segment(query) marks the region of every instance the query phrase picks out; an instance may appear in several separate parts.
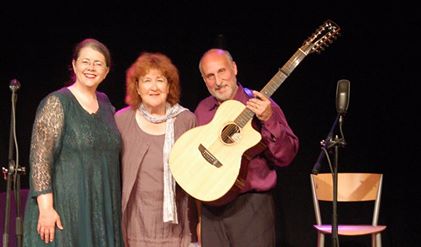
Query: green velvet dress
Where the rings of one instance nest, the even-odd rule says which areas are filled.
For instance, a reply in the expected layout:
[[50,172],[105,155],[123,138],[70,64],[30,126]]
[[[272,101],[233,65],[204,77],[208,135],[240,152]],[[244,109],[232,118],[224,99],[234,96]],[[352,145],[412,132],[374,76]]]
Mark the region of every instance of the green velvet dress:
[[[44,98],[38,108],[33,128],[30,155],[30,192],[27,202],[24,217],[24,246],[32,247],[37,246],[102,247],[118,247],[123,246],[121,231],[121,193],[119,155],[121,144],[120,136],[114,120],[114,108],[105,94],[97,92],[97,97],[99,104],[99,110],[95,113],[91,114],[84,110],[72,93],[65,87]],[[60,231],[57,227],[54,241],[46,245],[37,233],[37,226],[39,213],[36,199],[38,195],[53,192],[54,208],[60,216],[64,229]]]

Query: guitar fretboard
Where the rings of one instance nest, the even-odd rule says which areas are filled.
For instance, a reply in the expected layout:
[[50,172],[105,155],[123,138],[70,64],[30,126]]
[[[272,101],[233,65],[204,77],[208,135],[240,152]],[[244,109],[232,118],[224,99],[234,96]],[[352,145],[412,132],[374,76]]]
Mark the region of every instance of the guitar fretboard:
[[[307,55],[305,47],[303,46],[297,50],[294,54],[279,70],[264,87],[260,92],[269,98],[281,85],[292,72],[300,63]],[[254,115],[254,112],[247,108],[245,108],[234,121],[236,124],[242,128],[244,127],[246,123],[252,119]]]

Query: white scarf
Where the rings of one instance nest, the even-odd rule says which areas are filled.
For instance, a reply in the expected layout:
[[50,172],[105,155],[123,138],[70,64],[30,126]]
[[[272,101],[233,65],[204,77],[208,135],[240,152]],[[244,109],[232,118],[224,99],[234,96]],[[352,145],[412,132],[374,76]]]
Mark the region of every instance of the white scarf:
[[188,109],[176,104],[172,107],[167,102],[166,109],[166,114],[163,116],[153,116],[144,108],[143,104],[140,105],[139,110],[143,114],[144,118],[153,123],[159,123],[166,122],[165,139],[163,149],[163,178],[164,184],[163,217],[163,222],[170,222],[176,224],[178,224],[177,210],[176,206],[175,197],[175,180],[172,175],[169,168],[168,162],[171,149],[174,143],[174,118],[180,113]]

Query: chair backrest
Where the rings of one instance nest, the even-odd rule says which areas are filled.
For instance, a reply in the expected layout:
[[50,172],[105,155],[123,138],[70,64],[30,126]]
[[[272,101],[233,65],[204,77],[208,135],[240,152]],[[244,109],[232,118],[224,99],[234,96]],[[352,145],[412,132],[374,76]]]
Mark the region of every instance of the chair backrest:
[[[374,208],[372,221],[372,225],[377,225],[379,212],[383,175],[375,173],[338,173],[337,198],[338,202],[353,202],[374,201]],[[333,201],[333,178],[331,173],[321,173],[317,175],[312,174],[310,175],[312,188],[313,200],[314,207],[316,218],[316,223],[320,225],[322,222],[320,211],[319,201]]]

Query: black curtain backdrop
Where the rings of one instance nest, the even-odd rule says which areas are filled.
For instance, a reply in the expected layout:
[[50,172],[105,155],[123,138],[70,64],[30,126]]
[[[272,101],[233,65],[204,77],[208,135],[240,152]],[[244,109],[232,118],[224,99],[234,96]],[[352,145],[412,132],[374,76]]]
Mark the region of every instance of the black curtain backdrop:
[[[182,105],[192,110],[208,93],[198,71],[198,61],[204,51],[212,47],[224,47],[231,51],[239,70],[238,80],[249,88],[260,90],[287,61],[315,29],[327,19],[331,19],[342,28],[341,36],[320,54],[311,54],[306,57],[273,95],[273,99],[282,107],[292,128],[300,139],[300,150],[294,162],[289,167],[277,168],[279,180],[276,190],[280,246],[316,246],[316,233],[311,224],[315,223],[309,176],[320,152],[320,141],[326,137],[336,117],[335,99],[337,80],[348,79],[351,83],[350,104],[343,128],[348,145],[340,150],[339,172],[356,171],[385,173],[380,223],[388,226],[383,235],[383,246],[418,246],[420,214],[418,175],[420,145],[417,137],[419,124],[419,82],[416,75],[419,54],[418,41],[421,19],[415,7],[406,3],[394,4],[380,3],[370,7],[360,3],[281,3],[261,1],[252,3],[239,2],[235,4],[213,1],[192,3],[184,0],[173,3],[159,0],[148,3],[57,3],[61,5],[16,3],[0,7],[0,166],[7,166],[11,100],[10,81],[16,78],[21,82],[16,109],[16,124],[20,164],[28,167],[31,130],[38,102],[49,93],[63,86],[69,78],[69,67],[73,45],[87,37],[97,38],[110,48],[113,59],[113,69],[98,90],[106,92],[117,109],[124,107],[125,83],[125,71],[142,51],[158,51],[167,54],[179,68],[182,84]],[[340,238],[341,246],[369,246],[370,238]],[[22,175],[22,188],[28,188],[28,175]],[[341,218],[356,218],[356,213],[343,215],[339,212]],[[328,164],[324,161],[320,171],[328,171]],[[6,181],[1,180],[1,192],[6,189]]]

